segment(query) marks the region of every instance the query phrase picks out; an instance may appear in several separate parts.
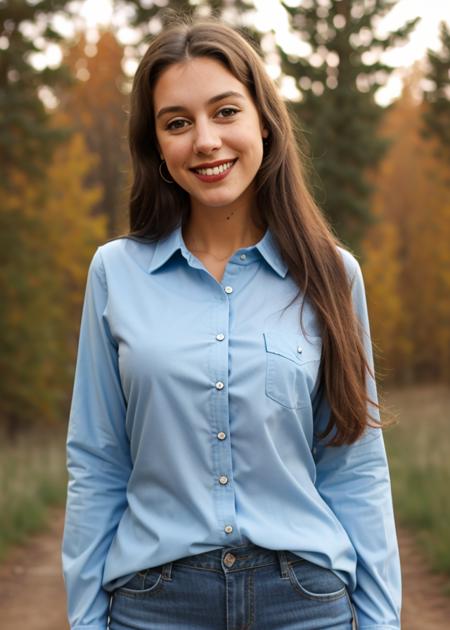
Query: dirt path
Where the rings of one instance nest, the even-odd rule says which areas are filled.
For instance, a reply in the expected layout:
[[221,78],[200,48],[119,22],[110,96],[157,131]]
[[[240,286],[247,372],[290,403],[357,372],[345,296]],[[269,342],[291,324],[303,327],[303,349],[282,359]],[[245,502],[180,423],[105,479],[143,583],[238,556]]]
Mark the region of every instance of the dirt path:
[[32,536],[25,544],[15,548],[9,553],[4,563],[0,565],[0,626],[2,630],[69,630],[66,615],[66,601],[63,580],[61,575],[60,546],[64,520],[64,511],[60,509],[51,509],[50,526],[48,531]]
[[413,536],[407,530],[402,529],[398,530],[402,567],[403,589],[402,630],[450,630],[450,597],[443,595],[443,589],[445,582],[442,577],[430,572],[427,561],[418,550]]
[[[46,532],[32,537],[26,544],[13,550],[0,568],[0,625],[3,630],[68,630],[68,624],[66,620],[66,602],[60,563],[60,546],[64,516],[63,511],[54,509],[51,513],[51,528]],[[399,530],[399,536],[403,575],[403,601],[402,630],[450,630],[450,598],[441,594],[443,580],[430,572],[423,558],[417,549],[413,537],[407,531]]]

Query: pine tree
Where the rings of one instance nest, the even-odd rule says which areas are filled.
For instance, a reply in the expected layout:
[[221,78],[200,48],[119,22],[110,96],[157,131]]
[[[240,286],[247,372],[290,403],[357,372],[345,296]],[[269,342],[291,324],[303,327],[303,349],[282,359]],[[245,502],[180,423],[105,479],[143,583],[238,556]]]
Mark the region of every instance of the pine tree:
[[250,12],[254,5],[252,0],[172,0],[167,4],[156,2],[142,4],[141,0],[112,0],[117,8],[126,5],[134,9],[134,14],[130,21],[130,25],[141,28],[148,34],[155,34],[176,15],[193,16],[213,16],[224,19],[228,22],[238,24],[242,21],[242,17]]
[[423,134],[427,137],[433,136],[439,141],[436,151],[438,158],[443,160],[450,166],[450,27],[443,21],[440,25],[440,40],[441,46],[438,52],[428,50],[427,54],[428,70],[426,77],[428,85],[425,89],[424,96],[428,106],[425,111],[424,116],[425,129]]
[[4,187],[10,185],[12,181],[9,174],[18,170],[38,178],[42,175],[44,166],[50,159],[55,143],[66,138],[66,133],[61,129],[52,129],[49,125],[49,116],[39,95],[39,90],[45,87],[51,88],[59,84],[69,85],[71,81],[69,74],[65,68],[37,70],[31,63],[31,54],[43,51],[48,42],[59,42],[62,38],[51,25],[51,18],[56,11],[64,12],[69,0],[47,0],[30,3],[25,0],[6,0],[0,3],[0,19],[2,42],[0,53],[0,153],[1,157],[0,186]]
[[148,36],[157,33],[176,16],[195,17],[205,17],[212,16],[223,20],[227,23],[240,28],[258,47],[261,35],[252,25],[251,20],[255,7],[252,0],[172,0],[167,4],[157,2],[147,3],[143,6],[141,0],[113,0],[114,6],[118,8],[125,6],[133,8],[133,15],[130,20],[130,25],[139,29],[143,34],[144,41],[148,42]]
[[375,102],[375,93],[386,81],[393,68],[380,61],[380,53],[405,41],[418,19],[413,20],[386,36],[380,37],[375,34],[375,22],[397,4],[397,0],[375,0],[369,3],[364,0],[304,0],[301,5],[293,7],[283,3],[291,18],[292,27],[311,48],[311,53],[303,57],[288,55],[280,49],[283,72],[294,77],[302,96],[302,102],[291,105],[308,139],[316,173],[315,189],[323,188],[326,195],[316,193],[319,201],[340,237],[356,249],[367,225],[371,224],[370,201],[372,190],[367,173],[376,167],[387,146],[386,142],[376,135],[384,110]]

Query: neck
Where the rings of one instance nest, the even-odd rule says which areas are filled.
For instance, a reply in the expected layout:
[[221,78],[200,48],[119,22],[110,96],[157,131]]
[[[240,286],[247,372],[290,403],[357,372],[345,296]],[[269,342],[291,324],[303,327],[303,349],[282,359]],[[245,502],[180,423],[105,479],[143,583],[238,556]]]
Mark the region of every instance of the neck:
[[191,207],[191,211],[188,219],[183,227],[183,237],[186,245],[191,252],[208,254],[218,259],[222,259],[229,256],[238,249],[251,246],[258,242],[263,236],[265,232],[265,227],[254,222],[250,212],[245,212],[240,208],[230,209],[213,208],[205,209]]

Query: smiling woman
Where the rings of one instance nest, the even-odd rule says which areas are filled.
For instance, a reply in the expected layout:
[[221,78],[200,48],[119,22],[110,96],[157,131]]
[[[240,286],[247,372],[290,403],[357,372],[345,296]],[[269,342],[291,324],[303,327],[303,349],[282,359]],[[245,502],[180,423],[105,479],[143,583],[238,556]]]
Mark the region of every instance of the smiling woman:
[[388,467],[381,428],[363,278],[357,259],[338,242],[310,193],[285,104],[252,46],[236,31],[215,20],[173,23],[151,42],[137,69],[131,95],[129,138],[134,177],[130,198],[130,232],[99,247],[91,262],[86,289],[67,442],[69,480],[63,546],[63,563],[72,630],[149,630],[253,628],[259,630],[398,629],[400,625],[400,571]]
[[[190,195],[191,224],[199,221],[214,209],[214,222],[220,221],[223,215],[228,217],[237,212],[243,217],[249,215],[255,199],[254,179],[263,159],[263,138],[268,136],[267,128],[263,128],[261,117],[247,88],[221,64],[213,59],[198,57],[171,66],[159,77],[154,89],[154,105],[156,113],[156,136],[161,159],[165,160],[170,176]],[[184,237],[188,245],[191,239],[187,230]]]

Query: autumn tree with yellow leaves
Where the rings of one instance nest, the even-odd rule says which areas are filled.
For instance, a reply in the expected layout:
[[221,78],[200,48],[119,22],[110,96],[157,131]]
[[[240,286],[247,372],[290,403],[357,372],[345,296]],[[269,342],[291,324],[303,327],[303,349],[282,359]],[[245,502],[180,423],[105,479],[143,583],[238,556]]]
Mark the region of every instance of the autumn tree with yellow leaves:
[[126,190],[130,172],[126,135],[127,129],[128,81],[122,66],[124,50],[112,32],[105,31],[100,33],[97,43],[89,42],[82,31],[65,48],[64,61],[77,79],[73,87],[59,91],[60,109],[69,115],[71,127],[82,134],[90,151],[98,156],[98,160],[87,174],[87,184],[101,187],[102,193],[94,208],[94,214],[103,214],[107,220],[107,231],[109,236],[115,236],[127,229],[126,203]]
[[450,192],[446,183],[448,167],[437,158],[435,140],[422,136],[423,113],[426,107],[419,93],[420,73],[416,68],[406,83],[401,97],[389,110],[384,120],[383,134],[392,140],[392,144],[376,175],[376,192],[373,203],[373,210],[379,222],[369,231],[364,243],[364,271],[369,299],[374,340],[381,350],[381,371],[387,379],[406,383],[421,380],[450,380]]
[[[95,164],[97,158],[89,153],[81,134],[74,134],[70,140],[56,149],[42,179],[31,179],[21,171],[12,172],[9,190],[3,190],[0,214],[0,285],[2,293],[0,312],[0,424],[10,437],[17,435],[23,428],[38,424],[47,425],[60,423],[66,408],[73,376],[74,355],[87,267],[95,248],[105,237],[106,229],[104,217],[92,218],[91,213],[101,194],[101,189],[86,188],[85,181],[86,175]],[[61,124],[62,120],[55,116],[54,123]]]

